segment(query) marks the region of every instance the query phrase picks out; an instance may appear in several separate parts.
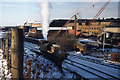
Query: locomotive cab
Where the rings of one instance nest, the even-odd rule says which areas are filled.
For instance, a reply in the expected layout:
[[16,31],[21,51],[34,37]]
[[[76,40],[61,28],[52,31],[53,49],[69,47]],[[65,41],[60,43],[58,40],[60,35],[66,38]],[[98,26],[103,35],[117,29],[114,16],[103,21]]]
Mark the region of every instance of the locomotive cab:
[[45,52],[53,54],[54,53],[58,52],[58,48],[60,48],[47,41],[43,41],[42,43],[41,41],[40,50],[41,52]]

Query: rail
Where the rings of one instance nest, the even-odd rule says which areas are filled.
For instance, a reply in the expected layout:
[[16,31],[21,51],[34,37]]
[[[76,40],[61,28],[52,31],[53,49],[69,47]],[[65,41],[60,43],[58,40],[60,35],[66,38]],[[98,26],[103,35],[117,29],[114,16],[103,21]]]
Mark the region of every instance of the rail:
[[[74,60],[66,59],[65,58],[64,63],[74,66],[73,67],[79,68],[77,69],[81,69],[91,74],[92,75],[99,77],[97,78],[106,79],[112,79],[119,80],[120,78],[120,77],[116,75],[114,74],[118,74],[114,71],[113,73],[109,73],[109,71],[107,72],[106,73],[103,68],[103,71],[89,65],[82,63],[80,63]],[[114,66],[108,65],[104,63],[101,63],[101,61],[93,59],[86,57],[71,55],[68,56],[72,56],[72,57],[86,62],[90,62],[96,64],[96,65],[99,64],[103,66],[115,69],[119,69],[119,66]],[[74,71],[73,72],[71,68],[71,70],[63,66],[62,65],[62,69],[64,69],[73,73],[79,76],[82,76],[80,74]],[[30,46],[29,45],[25,43],[25,45],[27,48],[34,49],[34,51],[40,53],[37,51],[35,51],[35,49],[38,50],[34,47]]]

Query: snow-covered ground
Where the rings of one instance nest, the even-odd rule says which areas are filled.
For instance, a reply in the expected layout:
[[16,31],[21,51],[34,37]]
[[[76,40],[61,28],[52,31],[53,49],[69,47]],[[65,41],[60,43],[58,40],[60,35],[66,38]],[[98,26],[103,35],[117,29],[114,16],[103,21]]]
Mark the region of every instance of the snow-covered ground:
[[11,74],[9,69],[8,71],[7,64],[7,60],[5,59],[3,59],[3,53],[2,55],[3,52],[0,48],[0,80],[3,80],[11,78]]
[[29,77],[31,73],[31,78],[61,78],[62,77],[62,73],[60,71],[55,65],[56,64],[54,64],[50,61],[44,58],[43,57],[36,54],[30,51],[29,49],[25,48],[24,63],[24,72],[26,77]]
[[[63,70],[63,74],[61,71],[54,63],[46,59],[40,55],[38,55],[31,51],[31,50],[35,48],[36,50],[39,49],[39,46],[37,45],[26,42],[25,41],[24,54],[24,78],[31,78],[35,79],[42,78],[72,78],[76,76],[74,74],[69,72],[70,71]],[[2,79],[9,78],[7,79],[11,78],[11,74],[9,69],[8,71],[7,64],[7,60],[3,59],[2,49],[1,51],[0,49],[0,80]],[[28,45],[31,46],[31,47],[28,47]],[[34,48],[31,48],[32,46]]]
[[115,67],[120,68],[120,63],[119,62],[109,61],[111,60],[106,60],[102,58],[92,57],[94,56],[90,56],[84,55],[86,56],[83,55],[79,52],[71,51],[73,52],[68,52],[69,55],[73,57],[75,56],[76,58],[80,58],[90,62],[96,63],[109,66],[113,67],[111,66]]
[[30,72],[31,74],[31,78],[36,78],[34,79],[39,78],[75,78],[75,75],[74,74],[69,72],[70,71],[63,70],[63,74],[61,71],[54,63],[49,60],[46,59],[40,55],[38,55],[31,51],[32,49],[34,49],[29,47],[29,49],[27,48],[28,46],[26,45],[30,45],[30,46],[35,48],[36,50],[39,49],[39,46],[28,42],[26,42],[24,43],[26,47],[24,48],[25,52],[24,57],[24,73],[26,77],[30,77]]
[[[81,66],[84,65],[91,67],[92,67],[98,70],[100,69],[102,70],[103,68],[104,72],[109,71],[109,73],[111,73],[111,75],[113,75],[117,77],[119,77],[115,75],[118,74],[117,71],[117,69],[111,68],[107,66],[101,65],[99,63],[103,64],[103,63],[108,65],[111,66],[111,65],[115,66],[117,65],[113,65],[117,63],[113,63],[106,61],[106,60],[93,57],[89,56],[84,56],[79,52],[75,53],[77,52],[69,52],[68,51],[69,55],[67,59],[71,59],[70,60],[73,61],[80,63],[80,64],[73,63],[69,61],[69,60],[65,60],[68,64],[64,62],[63,61],[62,68],[63,66],[63,71],[62,73],[60,69],[59,71],[59,69],[54,63],[49,60],[45,59],[43,56],[39,55],[34,52],[31,51],[34,50],[41,52],[39,51],[39,47],[38,45],[27,42],[24,42],[24,77],[27,78],[37,79],[42,78],[76,78],[76,73],[79,74],[82,76],[84,76],[86,78],[99,78],[99,77],[84,70],[86,68]],[[7,68],[7,62],[4,58],[3,60],[2,50],[0,50],[0,80],[3,79],[7,78],[11,78],[11,74],[9,70]],[[69,63],[72,63],[74,65],[78,65],[76,66],[83,67],[81,69],[77,67],[70,65]],[[95,73],[98,73],[102,75],[104,76],[102,77],[108,77],[109,79],[109,76],[101,74],[101,73],[97,72]],[[88,69],[89,71],[93,69]],[[95,71],[94,69],[93,72],[95,72]],[[87,61],[88,59],[90,61]],[[85,60],[86,58],[87,60]],[[82,65],[80,65],[81,63]],[[110,71],[108,70],[112,70]],[[75,73],[73,72],[77,72]],[[82,59],[79,59],[80,58]],[[67,69],[69,70],[66,70]]]
[[113,79],[115,78],[115,80],[120,79],[120,72],[119,74],[120,70],[120,64],[118,63],[112,63],[107,61],[108,62],[106,65],[105,61],[106,62],[106,60],[102,59],[89,56],[83,56],[82,54],[74,52],[69,52],[68,51],[69,55],[66,60],[65,59],[62,66],[72,71],[73,71],[82,76],[85,78],[91,79],[92,78],[100,78],[102,77],[108,79],[106,78]]

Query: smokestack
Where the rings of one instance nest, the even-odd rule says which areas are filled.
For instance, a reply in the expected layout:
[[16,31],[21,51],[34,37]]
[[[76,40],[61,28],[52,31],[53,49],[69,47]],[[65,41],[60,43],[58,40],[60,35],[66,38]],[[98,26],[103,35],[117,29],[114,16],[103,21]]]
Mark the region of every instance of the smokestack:
[[44,1],[39,4],[41,8],[41,12],[42,20],[42,33],[45,40],[47,40],[47,37],[49,29],[50,17],[50,2],[49,4],[48,0],[46,0]]

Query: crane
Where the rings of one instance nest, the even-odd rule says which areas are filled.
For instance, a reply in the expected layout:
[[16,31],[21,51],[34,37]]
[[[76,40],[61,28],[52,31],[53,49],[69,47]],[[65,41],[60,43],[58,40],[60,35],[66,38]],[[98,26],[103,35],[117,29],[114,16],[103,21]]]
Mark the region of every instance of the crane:
[[[76,16],[78,13],[75,14],[62,26],[61,29],[54,35],[51,38],[53,38],[56,37],[62,30],[65,27],[65,25],[67,25],[72,20],[73,17],[75,17],[76,20]],[[76,21],[73,22],[76,23]],[[75,26],[76,26],[76,25]],[[76,32],[76,31],[75,31]],[[76,34],[76,33],[75,34]]]
[[80,37],[82,36],[83,32],[84,32],[90,27],[91,23],[92,23],[99,17],[97,16],[101,16],[100,15],[105,9],[111,1],[112,0],[108,0],[105,4],[99,11],[92,20],[89,24],[89,25],[86,29],[81,32]]
[[[88,25],[89,25],[87,28],[81,32],[79,32],[80,36],[81,37],[84,31],[85,32],[87,29],[88,31],[88,29],[93,22],[99,17],[97,16],[101,16],[100,15],[105,9],[111,1],[112,0],[108,0],[104,5],[98,12],[92,20]],[[74,22],[74,28],[75,38],[76,36],[77,31],[76,22],[76,15],[79,14],[79,13],[75,14],[62,26],[62,27],[56,34],[51,37],[52,38],[56,37],[62,30],[65,26],[67,24],[71,21],[73,17],[75,17]]]

